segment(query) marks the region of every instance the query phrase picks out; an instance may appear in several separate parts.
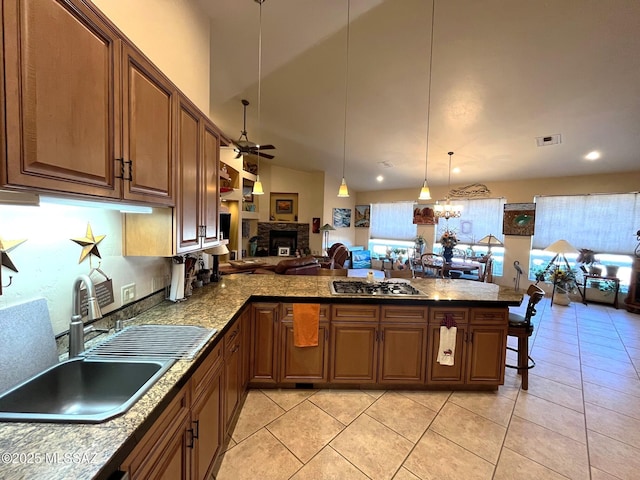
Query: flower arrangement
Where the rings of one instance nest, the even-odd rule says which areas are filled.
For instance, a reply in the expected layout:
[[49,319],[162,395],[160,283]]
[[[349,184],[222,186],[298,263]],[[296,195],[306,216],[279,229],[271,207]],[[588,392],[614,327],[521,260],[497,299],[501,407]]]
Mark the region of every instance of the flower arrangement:
[[572,270],[555,269],[548,274],[547,280],[552,283],[562,288],[567,289],[571,289],[575,286],[576,276],[574,271]]
[[446,230],[441,236],[439,241],[443,248],[453,248],[457,245],[458,241],[456,234],[452,231]]

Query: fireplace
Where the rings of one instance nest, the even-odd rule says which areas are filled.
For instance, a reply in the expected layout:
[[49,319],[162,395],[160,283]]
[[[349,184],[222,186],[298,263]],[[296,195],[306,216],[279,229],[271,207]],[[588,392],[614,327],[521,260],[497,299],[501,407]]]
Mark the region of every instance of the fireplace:
[[297,238],[298,234],[297,230],[271,230],[269,233],[269,255],[274,256],[278,255],[279,248],[284,247],[289,248],[290,255],[294,255],[297,247]]

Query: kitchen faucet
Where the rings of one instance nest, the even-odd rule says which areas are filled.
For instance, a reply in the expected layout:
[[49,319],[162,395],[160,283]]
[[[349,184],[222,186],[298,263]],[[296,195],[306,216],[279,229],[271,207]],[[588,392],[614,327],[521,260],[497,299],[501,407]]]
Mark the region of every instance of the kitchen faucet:
[[95,287],[89,276],[85,275],[79,275],[74,282],[72,297],[72,313],[69,331],[69,358],[75,357],[84,352],[85,348],[84,338],[85,328],[82,320],[80,288],[84,282],[87,291],[88,309],[88,320],[96,320],[102,318],[102,314],[97,300]]

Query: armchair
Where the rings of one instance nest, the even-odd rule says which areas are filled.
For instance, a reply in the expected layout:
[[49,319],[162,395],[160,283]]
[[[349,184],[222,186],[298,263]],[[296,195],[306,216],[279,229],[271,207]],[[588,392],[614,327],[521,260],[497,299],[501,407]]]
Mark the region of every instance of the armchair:
[[344,244],[340,243],[335,243],[329,248],[328,253],[329,261],[324,261],[320,264],[322,268],[337,269],[345,268],[344,265],[346,261],[349,257],[349,250]]

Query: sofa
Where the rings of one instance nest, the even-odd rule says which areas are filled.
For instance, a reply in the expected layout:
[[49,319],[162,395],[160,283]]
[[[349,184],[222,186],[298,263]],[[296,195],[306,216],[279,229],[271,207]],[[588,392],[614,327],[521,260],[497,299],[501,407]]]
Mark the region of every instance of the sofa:
[[272,268],[261,268],[254,271],[255,274],[269,274],[292,275],[316,275],[320,267],[320,266],[316,257],[310,255],[309,256],[289,258],[282,260]]

